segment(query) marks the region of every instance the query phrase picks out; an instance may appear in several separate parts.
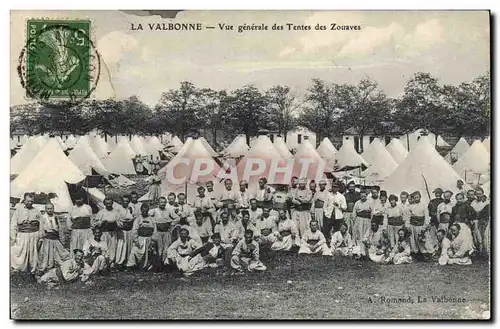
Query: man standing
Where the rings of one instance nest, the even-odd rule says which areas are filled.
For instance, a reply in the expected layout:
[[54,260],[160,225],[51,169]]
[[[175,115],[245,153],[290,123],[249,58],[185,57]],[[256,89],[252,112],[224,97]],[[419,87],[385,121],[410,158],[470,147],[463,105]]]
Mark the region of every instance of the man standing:
[[[116,260],[117,253],[118,237],[117,233],[118,227],[118,223],[120,219],[119,213],[113,209],[113,201],[110,197],[106,197],[103,202],[105,206],[105,209],[100,210],[96,216],[95,221],[95,225],[100,227],[102,231],[102,239],[107,247],[107,256],[110,263],[110,268],[114,268]],[[94,234],[95,237],[95,231]]]
[[15,271],[28,272],[35,273],[38,261],[38,252],[37,248],[40,230],[40,223],[42,216],[40,212],[33,207],[34,197],[31,195],[26,195],[24,201],[24,207],[20,207],[16,209],[11,220],[11,237],[13,240],[13,245],[11,245],[11,268]]
[[60,265],[71,257],[70,253],[64,248],[60,241],[59,228],[59,224],[54,212],[54,205],[50,203],[45,205],[45,212],[40,223],[41,227],[40,232],[39,243],[40,247],[38,251],[39,255],[38,260],[38,271],[43,272]]
[[260,232],[251,222],[250,224],[249,217],[250,219],[249,213],[246,209],[241,212],[241,221],[237,222],[235,225],[238,231],[239,238],[240,240],[244,238],[244,234],[247,230],[251,230],[253,233],[253,237],[257,240],[260,236]]
[[353,211],[354,205],[360,198],[359,192],[356,191],[356,186],[354,182],[350,181],[347,186],[347,191],[344,195],[346,202],[347,207],[345,212],[344,213],[344,222],[347,226],[348,230],[351,234],[352,236],[352,229],[354,224],[355,218],[353,215]]
[[426,245],[422,238],[425,234],[428,228],[430,220],[429,217],[429,212],[427,206],[421,202],[421,194],[418,190],[411,195],[413,202],[409,208],[410,222],[410,244],[412,253],[420,253],[425,256],[433,250],[427,250]]
[[133,215],[136,216],[140,214],[141,212],[141,204],[142,203],[138,202],[139,197],[137,192],[136,191],[132,191],[130,194],[130,202],[129,206],[130,208],[131,206]]
[[172,243],[172,228],[173,230],[172,222],[179,219],[173,208],[166,208],[167,200],[163,197],[159,197],[159,203],[158,208],[153,209],[153,215],[154,221],[156,228],[156,238],[158,253],[159,260],[161,261],[161,264],[165,264],[167,260],[167,252],[168,248]]
[[288,190],[288,205],[290,218],[293,218],[293,214],[295,211],[295,204],[293,204],[292,200],[297,191],[298,187],[298,177],[295,176],[291,178],[291,182],[290,186]]
[[257,207],[257,201],[255,198],[251,198],[253,199],[250,199],[250,207],[249,212],[250,218],[250,222],[255,225],[256,222],[261,218],[263,211],[263,209]]
[[444,191],[440,188],[436,188],[433,192],[435,196],[435,198],[431,200],[430,201],[428,205],[430,220],[431,225],[432,225],[437,228],[439,225],[439,220],[437,212],[438,206],[438,205],[444,201],[442,197]]
[[249,201],[251,197],[249,191],[247,190],[248,182],[244,180],[243,180],[239,183],[240,193],[240,202],[239,207],[244,209],[248,209],[249,207]]
[[231,267],[237,271],[241,273],[245,269],[251,272],[254,271],[264,271],[268,268],[260,261],[259,245],[253,238],[253,230],[246,230],[244,234],[244,238],[236,246],[232,254],[231,261]]
[[326,189],[326,185],[327,185],[325,180],[319,180],[319,191],[315,192],[313,199],[313,204],[311,208],[311,212],[312,218],[318,222],[319,229],[322,230],[323,228],[323,224],[324,212],[325,204],[330,196],[330,192]]
[[[333,212],[332,212],[334,220],[334,224],[333,231],[335,232],[340,229],[340,225],[344,222],[344,212],[347,208],[346,200],[344,195],[339,192],[339,185],[336,181],[332,185],[332,192]],[[331,233],[330,230],[325,237],[330,242]]]
[[69,228],[71,231],[70,246],[70,250],[83,249],[83,244],[89,239],[93,236],[91,228],[91,220],[92,210],[90,206],[84,203],[82,194],[78,194],[75,199],[75,204],[72,208],[69,214],[70,223]]
[[193,205],[195,211],[200,211],[203,217],[203,221],[207,221],[206,226],[207,224],[210,229],[211,232],[215,224],[216,208],[212,201],[209,197],[205,195],[205,189],[202,185],[197,188],[198,194],[195,198]]
[[238,240],[238,232],[234,224],[229,221],[229,215],[226,211],[222,211],[220,215],[221,223],[217,224],[214,230],[214,233],[219,233],[222,241],[222,246],[227,250],[233,251],[232,249]]
[[178,215],[180,218],[180,220],[185,220],[189,225],[193,225],[195,221],[193,210],[186,202],[186,194],[182,193],[180,193],[177,195],[179,211]]
[[303,236],[309,227],[309,223],[311,219],[310,209],[312,200],[312,195],[311,191],[306,188],[307,180],[306,178],[300,178],[298,188],[292,198],[292,203],[295,207],[295,211],[292,219],[297,225],[300,236]]
[[253,196],[257,201],[257,205],[259,208],[263,208],[264,206],[271,207],[272,207],[272,201],[274,192],[275,192],[273,188],[267,186],[267,180],[265,177],[261,177],[258,181],[258,187],[256,191],[254,192]]
[[121,204],[116,204],[113,208],[117,211],[119,215],[118,228],[118,239],[116,255],[116,264],[122,268],[126,266],[128,259],[132,249],[133,239],[132,230],[135,217],[134,217],[132,208],[129,205],[129,195],[124,195],[121,199]]
[[[451,216],[453,208],[453,203],[452,205],[451,198],[453,193],[448,190],[443,193],[443,200],[437,207],[436,211],[436,215],[438,222],[438,230],[443,230],[447,234],[451,220]],[[437,231],[436,234],[437,236]]]

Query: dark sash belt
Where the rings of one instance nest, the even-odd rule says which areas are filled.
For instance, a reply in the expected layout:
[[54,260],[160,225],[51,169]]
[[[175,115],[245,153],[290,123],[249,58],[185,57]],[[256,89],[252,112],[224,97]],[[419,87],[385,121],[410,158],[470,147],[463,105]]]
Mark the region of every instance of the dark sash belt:
[[51,240],[59,240],[59,232],[55,231],[45,231],[45,234],[44,239]]
[[382,215],[373,215],[372,220],[373,223],[378,223],[376,224],[382,225],[383,223],[384,216]]
[[356,216],[359,217],[369,219],[371,218],[371,212],[367,210],[362,210],[364,211],[360,211],[356,213]]
[[306,241],[308,242],[306,243],[311,244],[317,244],[319,241],[319,239],[310,239]]
[[103,221],[101,225],[101,228],[103,232],[109,232],[116,231],[118,227],[117,223],[115,222],[111,222]]
[[346,212],[352,212],[354,207],[354,203],[352,202],[347,202],[347,207]]
[[444,224],[448,224],[449,223],[451,218],[451,214],[449,213],[441,213],[439,218],[440,218],[439,222]]
[[311,207],[311,203],[303,203],[299,205],[296,205],[295,208],[297,211],[309,211]]
[[272,200],[263,200],[261,201],[257,200],[257,207],[260,208],[269,207],[269,209],[272,205]]
[[324,204],[324,201],[322,200],[317,199],[319,200],[315,200],[314,205],[315,208],[323,208]]
[[267,228],[261,230],[261,235],[266,236],[270,235],[271,233],[271,229]]
[[139,227],[138,232],[138,236],[143,237],[151,237],[153,235],[154,229],[153,227]]
[[89,229],[91,226],[90,221],[90,217],[77,217],[72,219],[72,228],[75,229]]
[[411,216],[410,219],[410,224],[416,226],[423,226],[425,221],[425,217],[423,216]]
[[280,235],[284,237],[288,236],[292,234],[291,231],[292,230],[283,230],[285,231],[280,231]]
[[394,217],[388,217],[388,225],[395,226],[400,226],[404,224],[402,217],[403,216],[398,216]]
[[27,223],[18,224],[18,232],[25,233],[31,233],[38,232],[40,227],[40,225],[39,221],[31,221]]
[[122,221],[122,230],[124,231],[128,231],[132,230],[133,226],[133,222],[135,221],[132,220],[128,220],[126,221]]
[[285,204],[287,203],[274,203],[273,205],[273,209],[276,210],[285,210],[287,205]]
[[169,223],[156,223],[156,228],[158,232],[168,232],[171,226],[171,224]]

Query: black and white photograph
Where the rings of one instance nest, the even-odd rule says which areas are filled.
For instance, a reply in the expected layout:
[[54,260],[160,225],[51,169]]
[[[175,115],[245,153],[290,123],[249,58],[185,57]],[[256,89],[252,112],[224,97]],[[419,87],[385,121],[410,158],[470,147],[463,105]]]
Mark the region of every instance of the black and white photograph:
[[491,47],[492,13],[486,9],[472,10],[10,10],[10,38],[10,163],[9,242],[10,319],[18,320],[491,320],[491,156],[493,148]]

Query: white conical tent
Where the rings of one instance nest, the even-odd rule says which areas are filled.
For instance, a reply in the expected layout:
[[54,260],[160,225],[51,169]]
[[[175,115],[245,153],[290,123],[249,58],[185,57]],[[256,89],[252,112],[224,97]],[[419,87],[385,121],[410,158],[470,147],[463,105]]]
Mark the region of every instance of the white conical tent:
[[283,159],[289,159],[293,157],[292,153],[289,150],[284,141],[282,137],[276,137],[274,140],[274,145]]
[[331,160],[335,158],[335,154],[338,152],[334,145],[333,145],[328,137],[325,137],[321,142],[317,149],[318,154],[323,158],[329,160]]
[[[200,139],[188,139],[184,145],[183,149],[165,166],[159,170],[158,174],[162,181],[162,188],[163,194],[170,192],[178,192],[183,190],[186,184],[189,185],[191,195],[195,196],[196,184],[204,183],[210,180],[215,180],[217,175],[221,169],[210,153],[205,147]],[[181,182],[176,180],[184,181]]]
[[73,149],[70,153],[68,157],[85,175],[92,175],[92,168],[99,170],[107,170],[103,164],[97,156],[90,145],[89,138],[88,136],[82,136],[77,143]]
[[455,160],[461,159],[459,158],[465,154],[465,153],[469,148],[470,147],[465,138],[461,137],[453,148],[447,156],[451,159],[457,159]]
[[17,146],[17,141],[13,139],[10,139],[10,150],[12,150],[16,148]]
[[30,137],[28,135],[24,134],[20,139],[20,141],[21,142],[17,143],[23,145],[27,143]]
[[67,146],[66,145],[63,141],[60,136],[57,136],[53,138],[59,143],[59,144],[62,150],[65,151],[67,150]]
[[437,146],[442,147],[449,147],[450,145],[439,135],[437,138]]
[[212,157],[217,157],[218,155],[217,153],[208,142],[204,137],[200,137],[199,139],[200,141],[203,145],[207,151],[209,151]]
[[382,182],[396,169],[398,165],[391,155],[383,145],[382,143],[374,141],[370,149],[370,161],[366,160],[370,165],[366,170],[361,173],[361,176],[366,178],[365,179],[370,182]]
[[172,148],[173,152],[179,152],[180,150],[183,146],[184,145],[180,139],[176,136],[174,136],[170,142],[170,145],[174,146]]
[[130,143],[130,145],[134,151],[137,155],[146,156],[149,154],[149,153],[142,139],[142,137],[135,135],[131,138]]
[[386,146],[387,151],[389,152],[396,163],[399,164],[404,160],[408,153],[406,149],[398,138],[393,138],[390,143]]
[[246,143],[246,139],[245,135],[237,135],[230,145],[229,144],[222,153],[224,156],[232,158],[238,158],[245,155],[248,151],[249,147]]
[[387,151],[382,143],[379,138],[375,138],[370,145],[366,148],[364,153],[361,155],[364,160],[370,165],[374,162],[374,158],[376,157],[376,153],[382,151],[382,148],[392,159],[392,157]]
[[[278,167],[285,167],[286,163],[267,135],[262,135],[254,140],[253,144],[248,152],[237,164],[237,172],[239,180],[248,179],[249,185],[253,188],[261,176],[267,178],[269,183],[288,183],[282,180],[284,175],[280,173],[270,177],[269,173],[272,164],[277,164]],[[249,177],[245,177],[244,173],[258,168],[258,164],[254,163],[257,162],[263,162],[264,167],[263,172],[258,175],[253,175]]]
[[22,198],[25,192],[46,193],[55,193],[58,199],[54,203],[56,212],[68,212],[72,206],[71,198],[66,183],[75,184],[81,182],[85,177],[81,171],[71,162],[61,149],[58,143],[55,139],[50,139],[31,162],[19,175],[11,184],[11,197]]
[[474,182],[479,175],[489,174],[490,168],[490,155],[480,140],[476,140],[466,152],[463,156],[459,158],[457,162],[453,165],[453,169],[464,179],[469,182]]
[[73,134],[70,134],[65,142],[67,148],[71,149],[75,147],[77,142],[77,140]]
[[483,144],[483,145],[488,152],[490,152],[490,137],[488,137],[484,139]]
[[[316,150],[309,140],[304,140],[294,155],[295,162],[294,165],[294,176],[301,178],[315,179],[319,179],[326,178],[323,173],[331,171],[326,162],[320,155]],[[306,166],[308,167],[308,171],[304,173]]]
[[149,153],[150,154],[156,156],[154,157],[159,156],[159,152],[163,150],[164,148],[163,144],[161,142],[157,136],[150,136],[150,137],[146,139],[145,145]]
[[338,171],[350,170],[364,166],[364,167],[368,167],[368,163],[364,160],[362,156],[358,154],[355,150],[353,141],[349,140],[345,140],[342,146],[339,150],[336,155],[336,161],[335,170]]
[[[390,194],[399,195],[401,191],[406,191],[410,193],[417,191],[421,192],[423,203],[428,201],[428,193],[432,194],[435,188],[441,188],[444,190],[455,190],[457,180],[462,179],[450,165],[444,160],[430,143],[426,139],[422,139],[409,153],[404,160],[382,184],[381,188],[385,190]],[[468,185],[465,189],[469,189]]]
[[128,142],[127,138],[122,138],[119,142],[115,148],[102,162],[109,172],[121,174],[136,174],[135,168],[132,159],[136,157],[135,153]]
[[19,174],[25,167],[29,165],[46,143],[48,141],[42,136],[32,136],[21,148],[14,156],[10,161],[10,174]]
[[95,135],[94,137],[90,136],[89,137],[90,144],[92,148],[96,154],[100,159],[107,157],[109,152],[108,144],[106,142],[100,135]]

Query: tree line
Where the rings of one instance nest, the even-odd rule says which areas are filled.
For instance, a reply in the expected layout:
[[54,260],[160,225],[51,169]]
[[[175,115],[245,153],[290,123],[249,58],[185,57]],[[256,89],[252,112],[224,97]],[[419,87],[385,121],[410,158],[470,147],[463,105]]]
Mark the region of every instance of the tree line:
[[91,100],[69,107],[53,107],[37,104],[20,105],[11,107],[11,133],[20,129],[32,134],[69,132],[75,134],[84,134],[95,129],[107,135],[144,134],[148,135],[169,132],[183,139],[191,133],[202,129],[211,132],[211,143],[218,145],[217,137],[222,132],[226,135],[246,134],[247,142],[262,129],[272,130],[285,137],[289,131],[300,125],[316,133],[318,141],[325,137],[340,136],[348,128],[352,128],[361,139],[368,132],[377,135],[388,135],[397,126],[400,133],[408,133],[420,127],[439,134],[450,134],[458,136],[487,136],[490,132],[491,97],[490,92],[490,72],[458,85],[441,85],[437,78],[428,73],[418,72],[408,80],[402,94],[396,98],[389,98],[374,80],[367,78],[361,80],[356,84],[337,84],[314,78],[302,98],[285,85],[277,85],[262,91],[251,84],[231,91],[224,90],[218,91],[207,88],[198,88],[189,81],[181,82],[179,88],[164,92],[155,106],[151,107],[142,102],[136,95],[124,100]]

